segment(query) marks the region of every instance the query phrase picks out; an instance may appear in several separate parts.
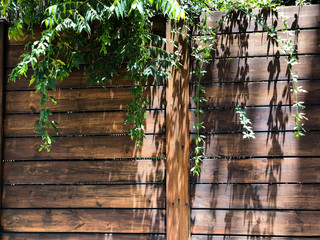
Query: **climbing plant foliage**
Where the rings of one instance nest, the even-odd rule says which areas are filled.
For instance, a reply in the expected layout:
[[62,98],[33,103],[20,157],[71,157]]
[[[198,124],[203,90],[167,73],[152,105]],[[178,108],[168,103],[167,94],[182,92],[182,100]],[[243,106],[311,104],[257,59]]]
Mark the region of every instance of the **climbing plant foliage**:
[[[125,123],[129,125],[131,138],[136,140],[139,148],[145,136],[144,131],[145,110],[149,103],[144,93],[148,80],[153,77],[157,83],[164,83],[171,73],[167,70],[172,66],[179,66],[178,61],[179,56],[174,52],[166,51],[167,39],[152,32],[152,22],[155,17],[161,16],[169,20],[184,21],[188,31],[197,30],[197,36],[189,36],[192,49],[192,55],[198,63],[193,72],[197,79],[196,84],[196,94],[193,99],[196,104],[194,127],[197,133],[193,140],[195,144],[195,165],[191,170],[197,175],[200,171],[200,164],[205,155],[205,137],[202,133],[205,125],[200,120],[200,115],[203,111],[200,107],[200,103],[205,101],[203,94],[205,90],[201,83],[201,78],[206,73],[203,69],[204,64],[212,60],[212,56],[219,27],[213,29],[207,26],[207,20],[212,12],[219,11],[223,12],[219,25],[235,11],[240,11],[249,16],[264,28],[273,39],[285,46],[283,50],[287,57],[290,76],[293,80],[292,91],[295,95],[296,112],[295,116],[296,122],[295,137],[303,136],[304,129],[301,120],[307,119],[299,110],[305,106],[298,99],[298,92],[306,91],[298,87],[298,78],[292,69],[293,65],[297,63],[295,43],[288,35],[286,39],[279,38],[277,34],[279,30],[265,24],[263,20],[253,14],[252,9],[257,8],[271,8],[275,10],[280,3],[272,0],[84,0],[80,1],[62,0],[2,0],[0,6],[1,16],[7,18],[10,23],[9,36],[14,39],[25,38],[31,39],[27,47],[27,52],[22,57],[21,62],[11,71],[10,80],[15,81],[23,76],[27,76],[27,72],[32,68],[32,74],[29,85],[35,84],[35,92],[39,93],[40,115],[39,122],[34,130],[42,136],[40,151],[44,149],[49,152],[51,147],[55,140],[49,132],[51,128],[58,134],[57,128],[58,123],[50,119],[52,114],[49,103],[59,104],[50,94],[56,87],[57,81],[62,81],[75,69],[85,65],[85,72],[88,76],[87,85],[101,85],[105,88],[124,66],[128,71],[127,80],[132,82],[132,102],[128,103],[127,119]],[[244,137],[254,138],[254,133],[250,125],[250,120],[246,118],[245,111],[242,107],[237,107],[237,112],[240,116],[240,122],[244,128]],[[35,39],[35,29],[40,26],[42,30],[40,38]],[[305,0],[298,0],[296,4],[305,4]],[[179,34],[182,29],[175,29],[174,32]]]

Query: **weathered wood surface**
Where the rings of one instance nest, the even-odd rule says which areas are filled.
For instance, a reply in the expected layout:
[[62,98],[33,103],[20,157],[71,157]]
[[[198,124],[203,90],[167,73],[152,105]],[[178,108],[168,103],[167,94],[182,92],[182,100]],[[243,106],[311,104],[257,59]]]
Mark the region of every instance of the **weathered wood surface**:
[[195,176],[191,177],[191,182],[194,183],[266,183],[320,183],[320,158],[315,157],[311,158],[297,158],[299,157],[290,158],[284,157],[286,158],[263,158],[241,159],[232,159],[230,160],[226,159],[204,160],[202,164],[202,170],[199,176]]
[[51,209],[40,210],[36,209],[4,209],[2,212],[2,226],[4,231],[21,232],[75,232],[120,233],[165,233],[165,210],[136,209],[131,210],[123,209]]
[[263,133],[255,133],[256,139],[243,139],[243,133],[233,134],[224,134],[208,135],[206,141],[206,157],[224,157],[222,156],[230,157],[281,157],[286,156],[290,157],[301,156],[319,156],[320,138],[320,132],[308,132],[305,136],[298,139],[294,138],[294,133],[290,132],[271,132],[267,133],[261,132]]
[[[289,80],[288,71],[288,65],[284,57],[278,57],[266,57],[246,58],[224,59],[217,59],[205,64],[203,68],[207,73],[203,76],[201,81],[205,84],[219,82],[241,82],[264,81]],[[302,55],[298,56],[299,64],[293,66],[293,70],[298,76],[298,80],[306,80],[315,79],[319,80],[320,68],[316,67],[320,60],[320,56],[316,55],[310,55],[306,56]],[[198,78],[193,74],[191,82],[195,82]],[[192,66],[194,70],[198,63],[194,61]]]
[[[282,51],[283,47],[283,44],[279,44],[274,40],[270,38],[266,32],[257,32],[255,33],[241,33],[235,34],[217,35],[217,42],[214,47],[216,48],[212,53],[212,58],[224,58],[239,57],[243,57],[272,56],[283,55]],[[318,37],[320,33],[320,30],[316,29],[309,30],[302,30],[297,33],[297,43],[298,41],[297,50],[298,54],[316,54],[320,53],[320,40]],[[280,33],[278,34],[282,39],[286,39],[287,37],[286,33]],[[195,42],[192,44],[196,45],[199,43]],[[307,42],[309,44],[302,44]]]
[[187,44],[187,37],[182,37],[178,34],[173,34],[171,30],[178,27],[184,27],[180,23],[168,22],[166,32],[167,39],[179,42],[179,49],[175,49],[174,44],[169,44],[167,50],[171,52],[178,51],[181,55],[179,60],[182,67],[178,69],[174,66],[169,69],[172,73],[168,81],[166,88],[166,212],[167,240],[185,240],[189,239],[190,231],[190,210],[189,181],[190,137],[189,128],[189,77],[190,55],[189,48]]
[[[246,108],[247,117],[250,119],[254,131],[290,131],[294,130],[295,124],[294,116],[292,115],[295,111],[295,107],[283,106],[284,107],[275,106],[273,107],[262,107]],[[202,132],[210,132],[214,133],[221,132],[242,132],[243,129],[239,121],[239,116],[236,112],[235,108],[231,109],[227,108],[228,109],[219,109],[205,110],[203,114],[200,115],[200,121],[204,123],[205,129],[202,129]],[[308,121],[304,121],[304,127],[308,130],[320,130],[320,106],[308,106],[301,112],[304,112],[308,118]],[[194,133],[197,131],[193,127],[195,120],[194,111],[191,112],[190,131]]]
[[[74,69],[69,77],[65,78],[62,82],[57,80],[56,86],[58,89],[73,88],[88,88],[87,82],[87,78],[89,75],[84,73],[85,69],[85,66],[82,66],[78,69]],[[9,81],[5,84],[5,90],[29,90],[34,88],[35,82],[30,87],[29,85],[32,73],[33,73],[31,69],[27,72],[27,77],[23,76],[15,82]],[[125,78],[129,72],[124,67],[119,70],[117,75],[114,75],[113,79],[107,85],[107,87],[124,86],[133,86],[133,81]],[[156,79],[149,78],[147,82],[143,84],[147,85],[153,85],[157,84]],[[10,74],[13,68],[7,68],[6,70],[7,80],[9,80],[9,72]],[[103,87],[100,85],[94,85],[93,87]],[[161,83],[158,84],[161,85]]]
[[[220,235],[192,235],[190,239],[191,240],[227,240],[225,239],[232,240],[246,240],[249,238],[246,236],[238,236]],[[301,237],[269,237],[271,236],[265,237],[264,235],[263,239],[274,240],[310,240],[310,238],[306,237],[307,238]],[[312,239],[319,240],[320,238],[320,237],[312,237]],[[253,237],[253,239],[256,238],[260,239],[258,238],[260,237]]]
[[[319,16],[320,9],[320,5],[314,5],[310,6],[294,6],[278,7],[278,14],[270,9],[255,9],[251,12],[255,15],[264,19],[263,23],[267,24],[268,26],[272,26],[278,29],[284,29],[283,21],[285,16],[288,24],[288,29],[295,29],[318,28],[320,27]],[[255,23],[254,19],[246,16],[240,12],[234,12],[232,16],[226,19],[220,29],[219,33],[229,33],[261,31],[265,31],[261,26]],[[213,12],[207,22],[207,25],[213,27],[217,27],[218,25],[216,21],[220,20],[222,16],[222,12]],[[205,15],[201,15],[201,19],[203,19]]]
[[85,137],[56,137],[56,143],[52,145],[52,149],[50,153],[44,152],[46,151],[39,152],[40,140],[39,138],[6,138],[5,145],[4,160],[25,160],[48,159],[97,159],[120,158],[130,158],[139,157],[143,158],[158,157],[164,157],[165,153],[164,136],[158,135],[151,136],[147,135],[143,141],[143,145],[141,149],[137,149],[135,141],[131,140],[130,136],[107,136]]
[[[60,136],[89,135],[98,135],[115,134],[128,133],[129,131],[130,125],[125,125],[124,123],[127,118],[126,112],[97,112],[93,113],[87,112],[89,113],[74,113],[70,114],[66,113],[54,113],[49,120],[53,120],[59,123],[57,127]],[[17,115],[6,115],[4,129],[4,135],[7,137],[34,136],[40,136],[34,130],[39,120],[39,114],[19,114]],[[164,118],[164,111],[147,111],[147,117],[145,123],[145,133],[150,133],[157,134],[164,133],[165,129]],[[52,129],[51,134],[55,134]]]
[[138,160],[132,161],[128,160],[96,161],[62,161],[40,161],[36,162],[32,161],[20,162],[4,162],[4,170],[3,183],[6,184],[118,184],[141,183],[160,183],[164,181],[165,177],[165,162],[162,160]]
[[195,234],[230,234],[267,236],[271,235],[280,236],[320,236],[320,211],[268,211],[246,210],[247,211],[239,210],[193,210],[191,213],[191,232]]
[[161,185],[149,184],[147,185],[88,185],[78,186],[74,185],[70,186],[60,185],[61,186],[43,185],[4,186],[3,194],[2,198],[3,202],[3,208],[165,208],[165,188]]
[[[293,104],[294,100],[294,96],[290,91],[290,84],[284,80],[279,82],[275,81],[270,83],[266,82],[258,83],[260,82],[238,83],[228,83],[216,84],[205,86],[206,93],[202,95],[208,101],[201,103],[201,107],[227,107],[240,105],[251,106],[268,106],[275,105],[280,106],[282,105]],[[297,85],[308,91],[308,93],[299,93],[299,101],[303,101],[307,104],[318,104],[320,99],[320,86],[319,81],[302,81]],[[195,102],[190,98],[191,107],[195,109]],[[195,88],[193,85],[192,90],[192,96],[195,96]]]
[[82,233],[84,234],[70,233],[2,233],[2,240],[45,240],[43,239],[50,240],[129,240],[127,239],[134,240],[166,240],[165,235],[141,235],[135,234],[137,235],[129,234],[90,234]]
[[307,184],[229,184],[193,184],[191,187],[191,208],[208,208],[247,209],[285,209],[318,210],[319,208],[320,196],[319,185]]
[[[96,89],[78,89],[54,91],[49,91],[49,95],[55,98],[58,104],[49,103],[49,107],[52,111],[56,112],[79,111],[95,111],[118,110],[126,110],[129,108],[125,104],[132,102],[131,92],[131,88],[111,88],[105,89],[100,88]],[[8,113],[39,113],[40,99],[41,95],[33,92],[33,91],[11,91],[6,93],[6,107],[5,111]],[[164,109],[164,96],[165,92],[163,87],[151,87],[146,89],[146,95],[149,99],[150,104],[149,109]]]

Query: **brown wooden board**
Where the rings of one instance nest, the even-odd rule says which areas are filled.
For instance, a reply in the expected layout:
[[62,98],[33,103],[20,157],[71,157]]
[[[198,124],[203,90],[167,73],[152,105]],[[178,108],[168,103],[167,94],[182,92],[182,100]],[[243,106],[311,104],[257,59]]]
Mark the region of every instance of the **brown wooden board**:
[[287,236],[320,236],[320,211],[269,211],[247,210],[193,210],[191,214],[191,232],[195,234],[237,234],[242,235]]
[[[230,83],[216,84],[205,86],[206,93],[203,95],[207,101],[202,103],[200,107],[220,107],[243,106],[258,106],[275,105],[280,106],[294,103],[295,99],[290,90],[290,84],[285,81],[268,82]],[[302,81],[297,85],[308,91],[308,93],[299,93],[299,101],[303,101],[307,104],[318,104],[320,99],[320,86],[319,81]],[[195,104],[191,97],[190,101],[192,108],[195,108]],[[193,97],[195,94],[195,88],[193,85],[191,92]]]
[[97,161],[62,161],[41,161],[35,162],[31,161],[21,162],[4,162],[4,172],[3,183],[6,184],[117,184],[140,183],[160,183],[164,181],[165,177],[165,162],[162,160],[137,160],[133,161],[129,160]]
[[[53,111],[61,112],[74,111],[94,111],[117,110],[126,110],[129,108],[125,105],[132,101],[131,92],[131,88],[112,88],[104,89],[101,88],[97,89],[75,89],[69,90],[49,91],[49,95],[56,99],[58,104],[49,103],[49,108]],[[11,91],[6,93],[6,113],[38,113],[39,111],[41,94],[30,91]],[[149,99],[150,107],[152,109],[164,109],[164,96],[165,92],[163,87],[151,87],[146,89],[146,95]]]
[[[286,16],[288,27],[290,29],[320,28],[319,18],[320,6],[318,5],[311,5],[309,6],[292,6],[280,7],[277,9],[278,13],[269,9],[255,9],[251,12],[257,16],[264,19],[263,23],[264,23],[271,27],[272,26],[277,28],[275,29],[284,29],[283,21]],[[259,31],[265,31],[260,25],[255,23],[254,19],[246,16],[240,12],[234,12],[232,16],[226,19],[221,27],[219,32],[226,33],[246,32]],[[214,28],[218,26],[217,21],[221,19],[222,15],[222,12],[213,12],[210,16],[206,24]],[[200,19],[204,19],[204,15],[202,15]],[[193,33],[197,35],[197,32]]]
[[[81,135],[101,135],[123,133],[129,133],[130,125],[124,125],[127,117],[125,112],[96,112],[94,113],[74,113],[70,114],[66,113],[54,113],[50,119],[60,123],[57,127],[60,136]],[[18,115],[6,115],[4,133],[6,137],[27,136],[40,136],[34,130],[39,120],[39,114],[20,114]],[[156,133],[154,134],[164,133],[165,129],[164,122],[164,111],[148,111],[145,123],[145,133]],[[50,134],[54,134],[53,129]]]
[[320,183],[320,158],[300,158],[296,157],[290,158],[269,158],[235,159],[226,159],[204,160],[202,164],[202,170],[199,176],[191,176],[191,183],[267,183]]
[[[233,34],[217,35],[217,42],[214,50],[212,53],[212,58],[225,58],[242,57],[267,56],[271,56],[284,55],[281,50],[284,48],[284,44],[277,44],[276,41],[269,37],[267,33],[259,33],[243,33]],[[320,33],[320,30],[316,29],[309,30],[302,30],[297,32],[297,36],[296,40],[297,44],[297,54],[316,54],[320,53],[320,45],[319,47],[320,40],[318,37]],[[287,38],[287,33],[280,33],[277,35],[283,39]],[[198,45],[198,42],[194,42],[193,45]],[[295,35],[294,30],[291,34]],[[307,42],[309,44],[303,44]]]
[[[200,81],[204,84],[219,82],[243,82],[266,81],[287,80],[289,79],[288,70],[288,65],[284,57],[265,57],[245,58],[223,59],[217,59],[203,65],[203,69],[207,72]],[[298,75],[298,79],[303,80],[320,79],[320,68],[316,67],[320,61],[320,56],[316,55],[298,56],[299,64],[293,66],[293,71]],[[191,82],[195,82],[198,78],[193,74]],[[192,66],[195,70],[198,63],[194,61]]]
[[205,150],[207,157],[263,157],[267,156],[270,157],[281,157],[286,156],[290,157],[299,156],[320,156],[320,132],[307,132],[306,135],[298,139],[294,138],[294,133],[290,132],[271,132],[267,133],[261,132],[263,133],[255,133],[256,139],[243,139],[243,134],[240,133],[236,134],[225,134],[207,135]]
[[[87,78],[89,75],[84,73],[85,69],[85,66],[82,66],[78,69],[74,69],[70,76],[66,78],[61,82],[59,79],[56,84],[56,88],[88,88],[87,82]],[[29,90],[34,88],[35,84],[34,82],[30,87],[29,85],[33,71],[30,69],[27,74],[27,77],[23,76],[15,82],[9,80],[9,75],[13,69],[7,67],[6,72],[8,82],[5,86],[5,90]],[[107,87],[122,86],[132,86],[133,84],[132,80],[126,78],[129,72],[124,67],[119,70],[117,75],[115,75],[111,81],[107,85]],[[149,78],[148,82],[143,84],[148,85],[153,85],[157,84],[155,79]],[[91,87],[101,87],[101,85],[95,85]]]
[[[239,236],[221,235],[192,235],[190,239],[191,240],[227,240],[225,239],[232,240],[246,240],[249,238],[246,236]],[[270,236],[266,237],[264,235],[263,239],[274,240],[310,240],[310,238],[296,237],[268,237]],[[320,237],[312,237],[312,239],[316,239],[319,240],[320,238]],[[260,238],[258,237],[257,237],[258,239]],[[255,238],[254,236],[253,239]]]
[[178,23],[172,21],[167,24],[166,34],[167,39],[179,42],[179,47],[177,50],[173,43],[169,44],[167,50],[170,52],[179,51],[181,54],[179,61],[182,67],[178,70],[174,65],[169,69],[172,73],[168,81],[166,88],[166,177],[166,219],[167,233],[166,231],[167,240],[185,240],[189,239],[190,231],[190,215],[189,176],[190,141],[189,124],[189,91],[190,55],[189,48],[187,44],[188,39],[178,34],[173,34],[172,30],[181,27],[185,29],[182,22]]
[[40,142],[40,138],[7,138],[5,142],[5,147],[4,160],[19,160],[17,159],[25,160],[48,159],[97,159],[120,158],[130,158],[139,157],[143,158],[158,157],[165,157],[164,136],[152,136],[148,135],[143,141],[142,149],[137,149],[135,141],[131,140],[130,136],[113,136],[79,137],[60,137],[56,138],[56,142],[52,146],[51,152],[48,153],[44,151],[39,152]]
[[141,235],[135,234],[137,235],[129,234],[88,234],[84,233],[80,234],[76,233],[2,233],[2,240],[45,240],[43,239],[50,240],[129,240],[127,239],[134,240],[166,240],[165,235]]
[[161,185],[147,184],[149,185],[84,185],[80,186],[72,185],[62,185],[58,186],[46,185],[28,185],[4,186],[3,194],[2,198],[3,202],[3,208],[165,208],[165,188]]
[[316,210],[320,209],[319,206],[320,198],[319,185],[309,184],[193,184],[191,187],[191,208],[209,208],[248,209],[275,209]]
[[[293,131],[295,126],[295,119],[293,115],[295,112],[295,107],[283,106],[281,107],[276,106],[272,107],[262,107],[246,108],[247,117],[250,119],[254,131]],[[239,120],[239,114],[237,114],[235,108],[231,109],[227,108],[228,109],[220,109],[204,110],[204,113],[200,115],[200,122],[202,122],[205,127],[201,132],[242,132],[243,130]],[[320,130],[320,106],[308,106],[302,111],[308,119],[308,121],[304,121],[305,125],[303,126],[308,130]],[[195,134],[196,130],[193,126],[195,122],[194,109],[191,114],[190,131]]]
[[74,232],[121,233],[165,233],[165,210],[135,209],[67,209],[46,209],[42,210],[34,209],[4,209],[2,212],[2,226],[4,231],[21,232]]

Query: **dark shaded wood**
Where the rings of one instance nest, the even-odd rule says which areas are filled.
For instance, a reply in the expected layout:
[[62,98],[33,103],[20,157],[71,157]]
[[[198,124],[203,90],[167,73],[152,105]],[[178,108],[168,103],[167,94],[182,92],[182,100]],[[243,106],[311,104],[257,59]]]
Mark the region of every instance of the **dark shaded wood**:
[[[217,35],[217,41],[215,49],[212,53],[212,58],[223,58],[240,57],[244,57],[251,56],[249,57],[260,56],[276,56],[282,54],[282,50],[285,44],[277,44],[277,42],[269,37],[267,33],[239,33],[235,34]],[[320,30],[316,29],[312,29],[310,30],[302,30],[297,33],[297,50],[298,54],[316,54],[320,53],[320,47],[319,45],[320,41],[318,37]],[[287,33],[277,33],[283,39],[287,38]],[[199,44],[196,41],[195,45]],[[303,44],[307,42],[309,44]]]
[[[283,106],[276,106],[272,107],[264,107],[246,108],[247,117],[250,119],[254,131],[284,131],[288,130],[293,131],[295,126],[295,122],[293,114],[295,111],[295,107]],[[205,110],[203,114],[200,115],[200,121],[204,123],[205,129],[202,129],[202,132],[242,132],[243,130],[242,126],[240,125],[239,116],[236,112],[235,108],[231,109],[221,109]],[[305,122],[305,129],[310,130],[320,130],[320,106],[308,106],[303,111],[309,120]],[[193,126],[195,119],[193,109],[191,116],[190,132],[196,133],[196,129]]]
[[[249,238],[246,236],[238,236],[220,235],[192,235],[191,238],[191,240],[227,240],[225,239],[232,240],[246,240]],[[270,240],[310,240],[310,238],[296,237],[269,237],[263,236],[263,239]],[[320,239],[320,237],[314,237],[311,239]],[[253,239],[256,238],[254,236]],[[258,238],[259,240],[259,237],[256,237]]]
[[[60,114],[56,113],[52,115],[51,120],[54,120],[60,124],[57,127],[60,136],[81,135],[99,135],[123,133],[128,133],[130,126],[124,124],[127,117],[125,112],[98,112],[94,113],[84,113]],[[6,115],[4,134],[6,137],[27,136],[40,136],[34,130],[39,120],[39,114],[34,114],[22,115]],[[165,129],[164,118],[164,111],[148,111],[145,123],[145,133],[164,133]],[[51,134],[55,134],[52,129]]]
[[[72,111],[94,111],[117,110],[126,110],[129,108],[125,105],[132,101],[131,92],[131,88],[111,88],[105,89],[99,88],[101,89],[75,89],[71,90],[49,91],[49,95],[55,98],[58,104],[49,103],[49,108],[53,111],[63,112]],[[15,91],[6,93],[6,113],[39,113],[40,100],[41,94],[34,93],[33,91]],[[163,87],[151,87],[146,89],[146,95],[149,99],[151,109],[164,109],[164,96],[165,92]]]
[[189,127],[189,78],[190,54],[187,42],[187,37],[182,37],[178,34],[172,34],[171,29],[184,26],[181,23],[168,22],[166,32],[167,39],[179,42],[179,48],[175,49],[172,43],[168,47],[169,52],[179,51],[181,55],[179,60],[182,67],[178,69],[174,66],[170,69],[172,76],[168,79],[168,83],[166,89],[166,212],[167,240],[188,240],[190,228],[189,189],[189,145],[190,140]]
[[319,156],[320,140],[320,132],[308,132],[305,136],[298,139],[294,138],[294,134],[291,132],[277,132],[273,133],[255,133],[256,139],[243,139],[243,135],[241,133],[237,134],[220,134],[207,136],[206,143],[206,157],[221,157],[225,156],[230,157],[262,157],[266,156],[273,157],[281,157],[286,156],[290,157],[299,156]]
[[191,182],[196,183],[320,183],[320,158],[288,158],[264,158],[242,159],[233,159],[229,160],[225,159],[204,160],[202,164],[202,170],[199,176],[195,176],[191,177]]
[[75,232],[122,233],[165,233],[165,211],[161,210],[133,209],[135,210],[107,209],[75,209],[53,210],[49,209],[45,210],[29,209],[5,209],[2,213],[2,226],[4,231],[23,232]]
[[137,149],[135,141],[131,140],[130,136],[107,136],[85,137],[58,137],[53,145],[50,153],[44,152],[46,151],[39,152],[40,140],[39,138],[8,138],[5,142],[5,147],[4,160],[16,160],[21,159],[25,160],[48,159],[96,159],[119,158],[128,158],[141,157],[145,158],[156,157],[165,157],[164,136],[152,136],[148,135],[143,141],[142,149]]
[[320,211],[266,211],[248,210],[244,211],[238,210],[193,210],[191,213],[191,232],[195,234],[230,234],[267,236],[271,235],[282,236],[320,236]]
[[[284,29],[283,21],[286,16],[288,27],[289,29],[310,28],[320,28],[319,18],[320,6],[318,5],[311,5],[309,6],[291,6],[281,7],[277,8],[278,13],[269,9],[253,9],[252,13],[257,16],[264,19],[263,23],[265,23],[269,26],[277,27],[275,29]],[[255,23],[254,19],[251,18],[240,12],[235,12],[228,18],[224,21],[221,27],[219,32],[226,33],[246,32],[259,31],[265,31],[261,26]],[[207,25],[213,27],[217,27],[218,25],[216,21],[220,20],[222,16],[222,12],[213,12],[207,22]],[[205,15],[201,15],[201,19],[203,19]]]
[[165,162],[161,160],[143,160],[127,161],[123,160],[103,161],[62,161],[43,161],[35,162],[31,161],[23,162],[4,162],[4,173],[3,180],[4,184],[106,184],[151,183],[160,183],[164,181],[165,177]]
[[165,240],[165,235],[145,235],[113,234],[81,234],[73,233],[75,234],[69,233],[2,233],[2,240],[43,240],[43,239],[50,240],[106,240],[129,240],[127,239],[134,240]]
[[320,196],[319,185],[309,184],[249,184],[195,184],[191,186],[191,208],[217,208],[240,209],[285,209],[318,210],[319,208]]
[[[287,104],[293,104],[294,100],[294,96],[290,91],[290,84],[284,80],[279,82],[267,82],[231,83],[215,84],[206,86],[205,89],[206,93],[203,95],[207,101],[202,103],[200,107],[227,107],[240,105],[251,106],[258,106],[275,105],[279,106]],[[299,101],[303,101],[307,104],[318,104],[320,99],[320,81],[302,81],[297,85],[308,91],[308,93],[299,93]],[[190,98],[191,107],[195,109],[195,102]],[[192,96],[195,96],[195,88],[193,85],[192,90]]]
[[149,184],[147,185],[99,185],[69,186],[36,185],[18,186],[4,186],[2,199],[4,208],[165,208],[165,190],[162,185],[153,185]]
[[[202,78],[202,83],[229,82],[240,82],[263,81],[289,80],[288,71],[288,65],[284,57],[257,57],[255,58],[246,58],[224,59],[217,59],[205,64],[203,68],[207,73]],[[319,79],[320,72],[320,68],[313,67],[318,64],[320,60],[320,56],[316,55],[310,55],[306,56],[302,55],[298,56],[299,64],[293,66],[293,70],[298,76],[300,80]],[[192,82],[196,81],[196,76],[192,74]],[[193,61],[193,68],[195,69],[197,62]]]

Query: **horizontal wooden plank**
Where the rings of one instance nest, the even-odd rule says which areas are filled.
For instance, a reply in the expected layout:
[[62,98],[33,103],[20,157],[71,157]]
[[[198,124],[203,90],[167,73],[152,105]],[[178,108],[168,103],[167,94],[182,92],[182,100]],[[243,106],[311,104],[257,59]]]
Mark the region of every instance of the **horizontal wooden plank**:
[[[284,57],[257,57],[255,58],[245,58],[223,59],[217,59],[203,65],[203,68],[207,73],[202,77],[201,82],[207,84],[207,83],[224,82],[240,82],[265,81],[288,80],[288,65]],[[293,71],[298,75],[298,79],[303,79],[307,80],[314,79],[319,79],[320,72],[320,68],[314,68],[320,62],[320,56],[316,55],[308,55],[306,56],[302,55],[298,56],[299,64],[293,66]],[[193,73],[191,81],[194,82],[198,79]],[[192,67],[196,69],[198,62],[194,61]]]
[[320,196],[319,185],[309,184],[193,184],[191,187],[191,208],[209,208],[248,209],[279,209],[312,210],[318,210],[319,209]]
[[[88,74],[84,74],[85,66],[81,66],[80,69],[74,69],[70,76],[66,78],[62,81],[57,81],[56,87],[60,89],[63,88],[88,88],[87,81]],[[29,87],[30,80],[33,72],[30,68],[27,74],[27,77],[23,76],[15,82],[9,81],[5,84],[5,90],[29,90],[34,88],[35,82]],[[115,74],[113,78],[107,86],[107,87],[122,86],[132,86],[134,81],[124,78],[129,74],[125,67],[124,67],[119,70],[117,76]],[[155,85],[157,84],[156,80],[150,77],[146,83],[143,84],[147,85]],[[13,68],[7,68],[5,73],[8,80],[9,80],[9,75]],[[95,85],[92,87],[101,87],[101,85]]]
[[[205,86],[206,93],[202,95],[208,101],[202,103],[200,107],[227,107],[240,105],[251,106],[258,106],[275,105],[279,106],[289,104],[293,104],[294,100],[294,96],[290,91],[290,85],[287,81],[276,82],[269,82],[271,83],[265,82],[235,83],[228,83],[216,84]],[[299,101],[303,101],[307,104],[318,104],[320,99],[320,81],[302,81],[297,85],[308,91],[308,93],[299,93]],[[192,109],[196,106],[192,97],[190,100]],[[195,87],[192,85],[192,96],[195,96]]]
[[202,163],[201,173],[197,176],[191,176],[191,182],[196,183],[270,183],[320,183],[320,158],[253,158],[251,159],[226,159],[204,160]]
[[[221,235],[192,235],[190,239],[191,240],[226,240],[224,239],[233,240],[246,240],[249,238],[246,236],[239,236]],[[310,240],[310,238],[298,237],[268,237],[270,236],[266,237],[264,235],[263,239],[272,240]],[[320,237],[312,237],[312,239],[319,240],[320,238]]]
[[[111,88],[105,89],[100,88],[96,89],[79,89],[65,90],[49,91],[49,95],[55,98],[58,104],[49,103],[49,108],[53,111],[57,112],[78,111],[94,111],[117,110],[126,110],[129,108],[125,105],[132,101],[131,92],[131,88]],[[6,113],[39,113],[40,100],[41,94],[30,91],[11,91],[6,93]],[[165,93],[164,88],[159,86],[160,87],[151,87],[146,89],[146,95],[149,99],[151,109],[164,109],[164,95]]]
[[[276,56],[282,54],[282,49],[284,48],[284,44],[277,44],[277,42],[269,37],[267,33],[257,32],[259,33],[241,33],[235,34],[217,35],[217,41],[215,49],[212,53],[212,58],[223,58],[242,57],[267,56]],[[297,54],[316,54],[320,53],[320,40],[318,37],[320,33],[320,30],[316,29],[310,30],[302,30],[298,32],[297,37]],[[286,33],[280,33],[277,35],[284,39],[288,38]],[[198,45],[198,42],[195,42],[194,45]]]
[[139,157],[143,158],[158,157],[164,157],[165,155],[164,136],[161,135],[153,136],[148,135],[143,141],[143,145],[141,149],[137,149],[135,141],[131,140],[130,136],[107,136],[85,137],[60,137],[56,138],[57,142],[52,145],[52,150],[48,153],[45,151],[39,152],[40,140],[39,138],[7,138],[5,141],[5,147],[4,160],[19,160],[17,159],[25,160],[48,159],[97,159],[120,158],[132,158]]
[[2,212],[2,226],[4,231],[23,232],[75,232],[122,233],[165,233],[165,210],[159,210],[138,209],[132,210],[110,209],[73,209],[57,210],[19,209],[4,209]]
[[76,233],[2,233],[1,235],[1,239],[4,240],[44,240],[42,239],[51,240],[89,240],[87,239],[94,240],[129,240],[127,239],[134,240],[166,240],[165,235],[142,235],[134,234],[136,235],[130,234],[88,234],[84,233],[80,234]]
[[123,160],[103,161],[65,161],[41,161],[35,162],[31,161],[21,162],[7,162],[3,163],[3,183],[6,184],[117,184],[140,183],[160,183],[164,181],[165,177],[165,162],[162,160],[143,160],[127,161]]
[[[295,107],[283,106],[277,106],[273,107],[264,107],[246,108],[247,117],[250,119],[254,131],[277,131],[294,130],[295,124],[295,117],[292,115],[295,111]],[[200,122],[203,122],[205,129],[202,129],[203,132],[242,132],[243,129],[240,124],[239,120],[239,116],[234,108],[230,109],[220,109],[204,110],[204,113],[200,115]],[[309,120],[305,122],[305,129],[310,130],[320,130],[320,106],[308,106],[303,111]],[[190,125],[190,131],[194,133],[197,131],[193,126],[196,119],[194,115],[194,111],[192,111]]]
[[205,150],[207,157],[264,157],[281,157],[286,156],[290,157],[299,156],[303,157],[306,156],[320,156],[320,132],[307,132],[305,136],[298,139],[294,138],[294,133],[290,132],[281,132],[267,133],[261,132],[263,133],[255,133],[256,139],[243,139],[243,135],[241,133],[237,134],[219,134],[207,136]]
[[165,208],[165,190],[163,185],[153,185],[149,184],[147,185],[81,185],[83,186],[69,185],[53,185],[26,185],[4,186],[2,198],[2,207],[5,208]]
[[259,235],[270,236],[274,235],[279,236],[320,236],[320,211],[267,211],[245,210],[193,210],[191,213],[191,233],[196,234],[228,234],[251,235]]
[[[57,127],[60,136],[81,135],[99,135],[128,133],[129,131],[130,125],[125,125],[124,123],[127,117],[125,112],[98,112],[92,113],[74,113],[70,114],[66,113],[54,113],[50,119],[60,123]],[[25,136],[40,136],[34,130],[39,120],[39,114],[26,114],[22,115],[5,115],[4,136],[8,137]],[[147,117],[145,123],[145,133],[164,133],[165,129],[164,122],[164,111],[147,111]],[[53,129],[50,134],[54,134]]]
[[[263,22],[269,26],[273,26],[279,29],[284,29],[283,21],[285,16],[287,21],[288,27],[289,29],[310,28],[320,28],[319,18],[320,6],[318,5],[292,6],[281,7],[277,8],[278,13],[269,9],[253,9],[252,12],[253,14],[263,18]],[[263,30],[261,26],[255,23],[254,19],[251,18],[240,12],[235,12],[228,18],[224,21],[219,32],[227,33],[259,31]],[[218,26],[217,21],[221,19],[222,15],[222,12],[215,12],[210,15],[206,25],[216,28]],[[205,15],[201,15],[201,19],[203,19]],[[197,32],[193,33],[196,34]]]

